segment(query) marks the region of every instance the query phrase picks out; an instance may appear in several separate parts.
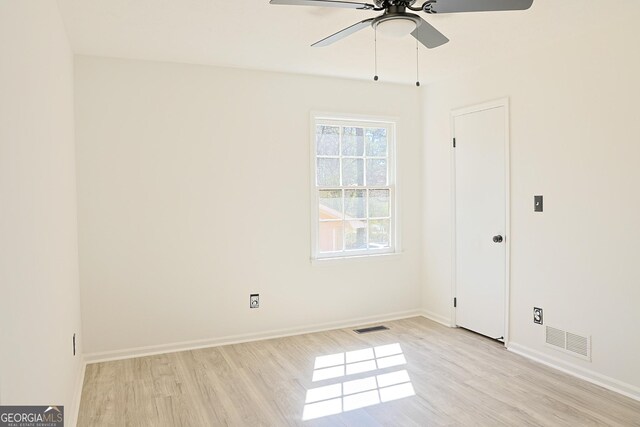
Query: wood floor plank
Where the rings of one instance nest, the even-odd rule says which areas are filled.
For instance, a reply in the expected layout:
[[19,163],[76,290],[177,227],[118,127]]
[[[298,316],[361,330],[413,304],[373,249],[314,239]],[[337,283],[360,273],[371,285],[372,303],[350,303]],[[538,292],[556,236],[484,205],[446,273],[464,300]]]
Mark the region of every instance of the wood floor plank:
[[404,426],[640,426],[640,403],[506,351],[501,344],[461,329],[450,329],[420,317],[384,323],[390,330],[357,335],[350,328],[262,341],[87,365],[83,389],[78,425],[85,426]]

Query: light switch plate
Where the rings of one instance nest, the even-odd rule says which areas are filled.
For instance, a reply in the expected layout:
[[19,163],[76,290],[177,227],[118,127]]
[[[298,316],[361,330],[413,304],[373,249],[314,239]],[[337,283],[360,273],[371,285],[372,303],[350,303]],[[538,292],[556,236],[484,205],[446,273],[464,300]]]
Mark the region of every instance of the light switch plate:
[[534,212],[543,212],[543,196],[541,195],[535,195],[534,198]]

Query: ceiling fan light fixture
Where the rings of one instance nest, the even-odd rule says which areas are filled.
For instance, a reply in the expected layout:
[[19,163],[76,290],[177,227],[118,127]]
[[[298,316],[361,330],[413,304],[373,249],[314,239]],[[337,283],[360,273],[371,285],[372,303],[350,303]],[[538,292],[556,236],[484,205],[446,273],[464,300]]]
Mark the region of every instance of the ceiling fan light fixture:
[[380,33],[388,36],[397,38],[406,36],[411,33],[416,29],[417,25],[414,19],[406,18],[396,18],[390,19],[382,20],[376,23],[376,28]]

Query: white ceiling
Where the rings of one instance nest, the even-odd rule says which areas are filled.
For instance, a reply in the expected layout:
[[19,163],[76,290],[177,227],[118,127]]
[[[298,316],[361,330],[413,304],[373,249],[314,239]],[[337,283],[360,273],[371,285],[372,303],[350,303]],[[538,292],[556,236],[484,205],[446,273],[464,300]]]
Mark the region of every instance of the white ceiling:
[[[311,49],[310,44],[360,20],[375,16],[378,12],[342,9],[271,5],[265,0],[58,0],[73,49],[79,54],[215,65],[365,79],[373,77],[373,32],[370,27],[329,47]],[[434,15],[421,15],[451,40],[448,44],[432,50],[420,47],[421,82],[433,81],[459,71],[484,64],[541,41],[545,42],[596,28],[605,20],[621,18],[628,9],[638,10],[639,0],[614,0],[605,2],[592,0],[536,0],[529,11]],[[384,39],[378,33],[378,70],[381,80],[414,84],[415,79],[415,40],[410,36],[400,39]]]

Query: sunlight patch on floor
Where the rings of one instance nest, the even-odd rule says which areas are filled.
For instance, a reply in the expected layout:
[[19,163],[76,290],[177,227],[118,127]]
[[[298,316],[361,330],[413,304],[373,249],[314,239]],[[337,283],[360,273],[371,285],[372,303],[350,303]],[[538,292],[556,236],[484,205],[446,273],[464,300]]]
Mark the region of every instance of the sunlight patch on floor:
[[[406,369],[348,381],[344,381],[314,388],[307,391],[302,420],[309,420],[353,410],[416,395]],[[406,364],[406,360],[399,344],[395,343],[387,345],[316,357],[312,379],[313,382],[329,380]]]

